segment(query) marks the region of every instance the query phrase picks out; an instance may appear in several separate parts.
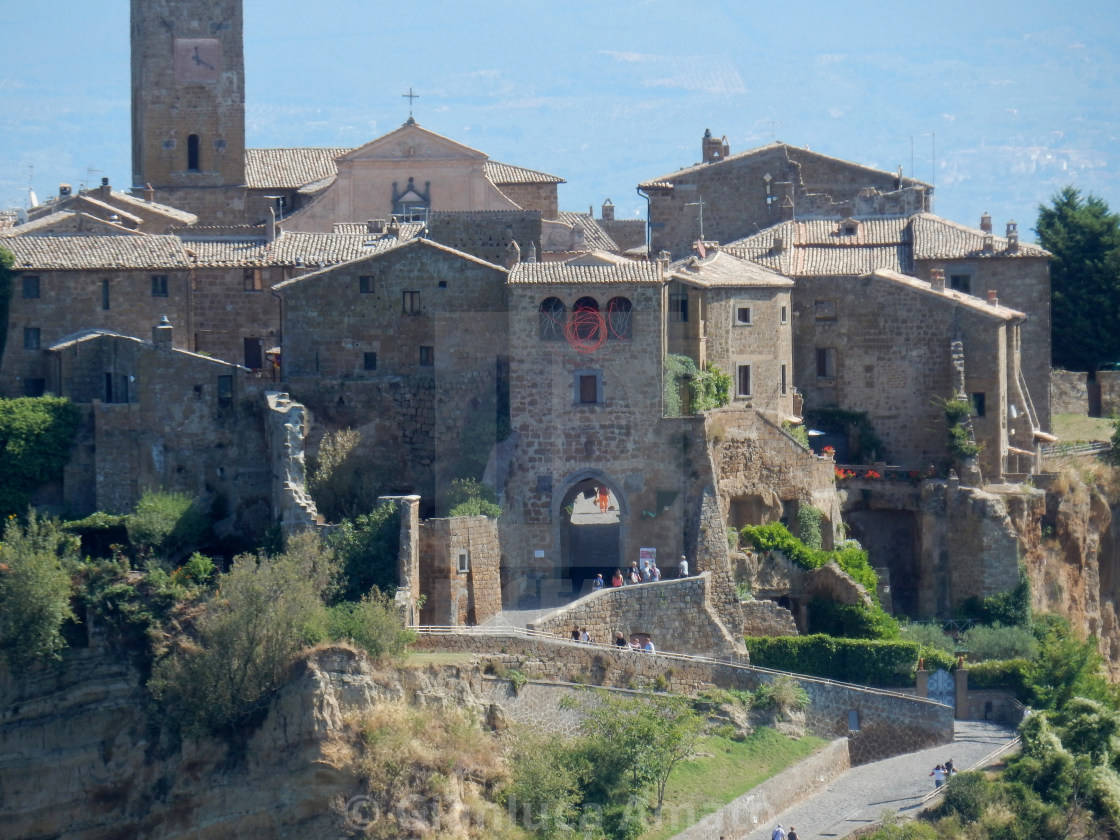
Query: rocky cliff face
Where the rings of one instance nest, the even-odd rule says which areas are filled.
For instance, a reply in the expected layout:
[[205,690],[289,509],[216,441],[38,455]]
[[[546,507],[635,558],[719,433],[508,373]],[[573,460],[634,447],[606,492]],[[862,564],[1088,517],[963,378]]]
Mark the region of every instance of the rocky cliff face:
[[198,840],[238,837],[352,837],[345,825],[346,803],[362,792],[354,761],[356,734],[349,721],[373,704],[388,701],[473,710],[479,720],[487,715],[478,669],[449,666],[376,671],[364,657],[342,647],[313,651],[294,666],[292,679],[276,698],[264,720],[239,749],[212,739],[177,742],[167,731],[152,725],[145,711],[148,698],[135,673],[112,649],[98,647],[70,652],[63,667],[42,669],[18,679],[5,679],[0,690],[0,833],[9,838],[65,837],[74,840],[116,840],[126,838],[190,838]]
[[1120,550],[1115,527],[1120,511],[1115,487],[1110,487],[1111,475],[1083,467],[1075,470],[1071,464],[1046,487],[1046,509],[1043,516],[1015,520],[1032,586],[1033,606],[1036,610],[1056,613],[1066,617],[1084,634],[1096,635],[1100,640],[1100,651],[1108,662],[1113,680],[1120,679],[1120,625],[1117,615],[1120,604]]

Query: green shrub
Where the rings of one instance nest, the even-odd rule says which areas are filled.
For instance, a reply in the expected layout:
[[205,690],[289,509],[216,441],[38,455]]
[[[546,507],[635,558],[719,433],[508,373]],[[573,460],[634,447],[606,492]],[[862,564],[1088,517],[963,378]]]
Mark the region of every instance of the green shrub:
[[824,519],[824,513],[820,509],[808,504],[800,504],[797,511],[798,535],[802,542],[810,549],[820,550],[822,546],[821,526]]
[[204,546],[209,542],[211,521],[201,504],[185,493],[148,491],[143,494],[133,513],[126,518],[126,526],[129,539],[138,557],[145,561],[160,560],[173,562],[189,551]]
[[975,619],[985,624],[1001,624],[1005,626],[1014,626],[1029,627],[1032,621],[1030,581],[1024,565],[1019,563],[1019,583],[1011,590],[982,599],[975,597],[971,597],[962,602],[956,610],[958,617]]
[[[40,485],[60,478],[67,462],[80,419],[79,411],[69,400],[52,396],[0,399],[0,477],[0,517],[23,514],[28,507],[32,494]],[[5,271],[0,263],[0,280]],[[6,329],[6,319],[0,329]]]
[[900,637],[905,640],[916,642],[924,649],[929,649],[942,651],[948,654],[953,654],[956,649],[956,643],[954,639],[942,630],[940,624],[935,623],[921,622],[912,623],[905,622],[900,625]]
[[978,689],[1001,688],[1014,690],[1017,699],[1024,702],[1028,699],[1031,675],[1033,668],[1032,663],[1025,659],[993,660],[968,665],[969,687]]
[[405,627],[391,597],[373,588],[358,602],[342,602],[330,608],[327,626],[330,638],[334,640],[347,640],[362,648],[375,658],[401,656],[415,637],[415,633]]
[[947,424],[948,446],[949,453],[955,458],[962,460],[977,455],[982,448],[975,443],[970,425],[971,406],[967,399],[955,397],[944,400],[944,412]]
[[834,559],[842,570],[863,586],[874,602],[878,603],[878,577],[868,560],[866,551],[853,541],[848,541],[835,551],[823,551],[811,548],[792,535],[783,524],[777,522],[758,526],[745,526],[741,531],[741,539],[744,544],[749,544],[761,551],[781,551],[793,561],[807,569],[819,568]]
[[755,707],[761,709],[774,708],[781,717],[787,717],[793,711],[802,711],[808,708],[810,704],[809,695],[796,679],[788,675],[779,675],[767,682],[762,683],[754,694],[753,701]]
[[732,380],[730,375],[721,370],[718,366],[709,363],[704,370],[694,373],[689,380],[689,385],[693,414],[722,407],[729,404]]
[[451,482],[446,495],[446,504],[449,509],[448,516],[452,517],[484,515],[497,518],[501,513],[501,509],[496,500],[496,495],[493,489],[474,479],[456,479]]
[[400,547],[400,528],[398,503],[391,501],[382,504],[371,512],[351,520],[344,520],[327,536],[327,546],[337,554],[341,569],[341,598],[351,601],[360,601],[374,586],[383,591],[395,590],[398,583],[398,559]]
[[31,513],[25,526],[12,515],[7,521],[0,546],[0,653],[14,672],[22,671],[33,663],[59,658],[65,643],[62,633],[63,623],[75,617],[70,605],[71,591],[71,568],[77,561],[77,540],[62,530],[57,522]]
[[686,356],[674,354],[668,354],[665,358],[664,366],[663,399],[663,411],[665,417],[677,417],[682,416],[681,391],[688,379],[698,373],[698,368],[694,360]]
[[920,652],[919,644],[907,641],[846,639],[823,635],[790,637],[749,637],[745,639],[753,665],[852,683],[881,686],[913,686],[915,669],[920,655],[924,656],[927,669],[952,668],[953,656],[937,651]]
[[182,640],[169,656],[157,664],[148,686],[170,717],[190,731],[235,735],[261,711],[274,690],[279,687],[295,654],[318,636],[316,629],[326,624],[323,598],[336,571],[330,554],[324,550],[313,533],[293,537],[286,553],[275,557],[238,556],[195,623],[193,640]]
[[962,634],[959,646],[968,651],[970,660],[976,662],[987,660],[1024,659],[1034,659],[1038,652],[1038,642],[1034,635],[1027,627],[1017,626],[1002,626],[997,623],[993,626],[975,625]]
[[862,604],[850,605],[819,599],[812,599],[809,604],[809,632],[858,639],[893,639],[900,637],[898,621],[877,606],[869,608]]
[[796,440],[806,449],[810,449],[810,443],[807,428],[802,424],[793,424],[787,421],[782,421],[782,429],[788,434]]

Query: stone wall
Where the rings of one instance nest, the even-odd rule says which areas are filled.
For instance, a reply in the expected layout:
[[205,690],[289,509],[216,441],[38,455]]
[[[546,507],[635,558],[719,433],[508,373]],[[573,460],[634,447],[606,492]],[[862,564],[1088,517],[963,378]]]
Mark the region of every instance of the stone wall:
[[512,201],[524,210],[537,211],[543,219],[553,220],[557,218],[558,210],[558,192],[557,183],[543,182],[522,184],[497,184],[498,188]]
[[430,215],[428,223],[428,236],[434,241],[497,265],[506,265],[510,243],[517,241],[523,259],[527,254],[531,243],[539,255],[541,251],[542,214],[539,209],[533,210],[434,212]]
[[569,637],[573,627],[586,628],[593,641],[609,644],[620,631],[628,639],[635,634],[648,634],[657,649],[707,656],[738,657],[743,651],[742,644],[731,634],[712,605],[709,592],[711,573],[706,572],[696,577],[603,589],[530,623],[530,629],[555,635],[560,638]]
[[1054,414],[1072,414],[1084,416],[1089,415],[1089,400],[1086,373],[1059,369],[1055,369],[1050,372],[1052,408]]
[[1096,380],[1100,390],[1100,417],[1108,417],[1120,413],[1120,371],[1097,371]]
[[264,396],[269,410],[265,419],[272,473],[272,502],[273,520],[287,536],[323,525],[323,520],[306,488],[306,468],[304,454],[304,440],[306,433],[306,414],[303,406],[292,401],[286,393],[266,392]]
[[746,637],[759,636],[792,636],[799,634],[792,612],[773,601],[766,599],[753,599],[740,604],[744,622],[744,633]]
[[500,553],[496,520],[485,516],[463,516],[454,518],[430,519],[421,523],[420,566],[420,590],[425,599],[420,618],[422,624],[455,626],[481,624],[501,610]]
[[249,366],[251,353],[246,346],[246,342],[254,342],[257,349],[254,368],[263,368],[271,378],[272,365],[265,356],[266,351],[280,344],[280,302],[270,291],[271,285],[284,280],[284,269],[278,266],[238,267],[199,267],[195,272],[192,302],[195,329],[191,339],[191,349],[238,364]]
[[[698,661],[689,658],[614,649],[613,645],[588,645],[570,641],[497,634],[422,634],[417,644],[418,649],[476,652],[509,668],[518,668],[530,678],[629,688],[651,687],[689,694],[711,687],[754,690],[780,673],[729,662]],[[826,738],[851,737],[850,754],[854,765],[951,742],[954,736],[953,708],[909,695],[791,674],[811,698],[806,723],[811,732]],[[850,731],[849,724],[854,722],[858,728]]]

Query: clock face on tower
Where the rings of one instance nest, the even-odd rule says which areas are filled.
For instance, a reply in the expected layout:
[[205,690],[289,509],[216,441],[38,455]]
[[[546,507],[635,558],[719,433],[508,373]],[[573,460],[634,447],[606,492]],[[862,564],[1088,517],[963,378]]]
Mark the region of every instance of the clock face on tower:
[[221,73],[221,40],[214,38],[177,38],[174,42],[174,66],[176,83],[181,84],[211,83],[217,81]]

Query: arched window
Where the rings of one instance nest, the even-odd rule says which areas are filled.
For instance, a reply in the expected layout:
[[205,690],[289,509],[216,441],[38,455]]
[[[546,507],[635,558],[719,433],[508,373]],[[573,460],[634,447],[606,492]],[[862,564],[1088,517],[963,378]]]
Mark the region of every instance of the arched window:
[[601,332],[603,325],[598,301],[591,297],[583,297],[577,300],[573,308],[572,319],[572,332],[575,338],[582,342],[594,340],[602,340]]
[[632,339],[632,304],[630,300],[624,297],[614,297],[607,304],[607,324],[608,328],[607,339]]
[[549,297],[540,303],[539,312],[539,339],[547,341],[560,341],[564,339],[565,306],[561,300],[555,297]]
[[198,172],[200,169],[200,140],[198,134],[192,134],[188,136],[187,149],[188,158],[187,165],[187,170],[193,172]]

